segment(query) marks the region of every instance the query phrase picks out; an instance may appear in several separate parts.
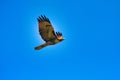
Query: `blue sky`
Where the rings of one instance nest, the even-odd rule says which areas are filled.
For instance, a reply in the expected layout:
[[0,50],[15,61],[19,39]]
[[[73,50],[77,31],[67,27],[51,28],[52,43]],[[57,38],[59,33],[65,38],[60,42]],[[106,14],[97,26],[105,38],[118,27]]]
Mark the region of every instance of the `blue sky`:
[[[0,80],[120,80],[120,41],[119,33],[120,19],[120,0],[69,0],[71,1],[63,0],[19,0],[21,1],[15,0],[5,0],[0,2],[0,27],[1,25],[0,34],[1,37],[0,42],[1,45],[0,50]],[[51,21],[56,31],[59,31],[63,33],[65,40],[62,42],[53,46],[50,46],[38,51],[34,51],[34,47],[45,42],[41,38],[38,33],[38,27],[36,18],[42,14],[46,15]]]

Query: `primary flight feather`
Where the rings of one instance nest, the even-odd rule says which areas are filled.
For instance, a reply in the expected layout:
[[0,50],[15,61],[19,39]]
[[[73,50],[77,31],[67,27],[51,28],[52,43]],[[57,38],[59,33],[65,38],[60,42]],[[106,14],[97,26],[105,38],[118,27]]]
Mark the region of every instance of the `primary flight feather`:
[[60,42],[64,40],[62,36],[62,33],[58,32],[55,32],[53,27],[49,19],[45,16],[42,15],[36,19],[38,20],[39,33],[41,36],[41,37],[45,42],[45,43],[39,46],[35,47],[35,50],[39,50],[43,48],[44,47],[51,45],[53,45]]

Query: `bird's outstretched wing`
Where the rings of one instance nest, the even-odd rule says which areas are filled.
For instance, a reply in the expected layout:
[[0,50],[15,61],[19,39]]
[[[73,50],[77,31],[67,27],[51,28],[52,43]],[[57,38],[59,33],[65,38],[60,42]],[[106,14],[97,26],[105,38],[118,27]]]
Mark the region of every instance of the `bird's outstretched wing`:
[[51,42],[47,42],[39,46],[35,47],[35,50],[39,50],[47,46],[51,45]]
[[46,16],[44,16],[40,15],[42,16],[37,18],[38,22],[39,32],[43,40],[47,42],[57,38],[55,34],[54,30],[50,21]]

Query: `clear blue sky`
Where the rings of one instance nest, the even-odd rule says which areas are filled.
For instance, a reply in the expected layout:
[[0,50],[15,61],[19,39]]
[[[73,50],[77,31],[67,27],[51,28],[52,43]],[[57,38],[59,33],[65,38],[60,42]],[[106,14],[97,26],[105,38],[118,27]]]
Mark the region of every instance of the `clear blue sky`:
[[[120,23],[120,0],[2,0],[0,3],[0,60],[0,80],[120,80]],[[44,42],[39,35],[38,32],[37,20],[35,19],[42,14],[46,15],[51,21],[56,31],[59,31],[63,33],[65,40],[62,42],[53,46],[50,46],[38,51],[34,51],[34,47]]]

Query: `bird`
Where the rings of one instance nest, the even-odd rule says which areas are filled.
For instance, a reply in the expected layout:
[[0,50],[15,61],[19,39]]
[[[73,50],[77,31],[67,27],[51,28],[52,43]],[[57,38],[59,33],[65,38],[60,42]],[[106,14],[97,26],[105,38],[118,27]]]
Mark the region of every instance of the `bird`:
[[48,19],[45,15],[41,15],[40,17],[39,15],[37,19],[38,23],[38,29],[40,30],[38,30],[41,37],[41,38],[46,42],[36,47],[35,46],[35,50],[39,50],[47,46],[54,45],[58,43],[63,41],[64,39],[61,32],[55,32],[55,31],[49,19],[49,17]]

